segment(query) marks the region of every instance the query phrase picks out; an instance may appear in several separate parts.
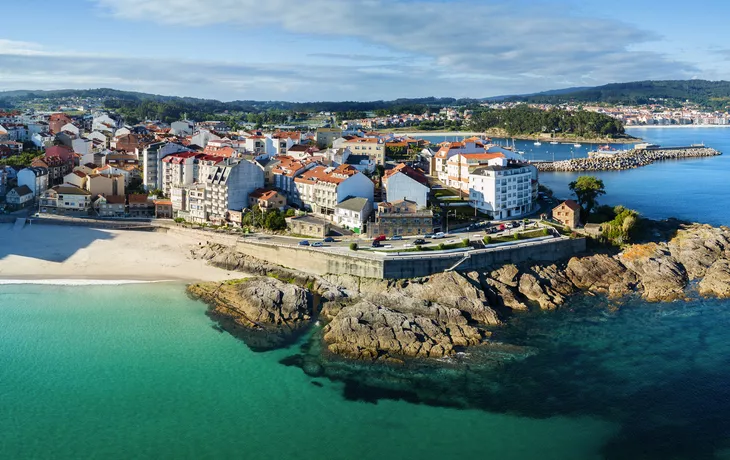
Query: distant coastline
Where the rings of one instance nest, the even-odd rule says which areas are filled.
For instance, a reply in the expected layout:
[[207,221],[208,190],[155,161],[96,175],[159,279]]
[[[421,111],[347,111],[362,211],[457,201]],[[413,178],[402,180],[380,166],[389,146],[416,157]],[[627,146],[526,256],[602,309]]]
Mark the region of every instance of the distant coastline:
[[463,137],[474,137],[472,136],[506,139],[524,140],[525,141],[534,140],[547,141],[545,142],[555,141],[563,143],[573,143],[612,144],[632,144],[642,142],[642,139],[637,137],[613,139],[611,138],[595,138],[574,136],[564,137],[557,136],[551,138],[549,134],[539,135],[519,135],[511,136],[506,133],[489,131],[487,132],[461,131],[455,131],[451,132],[445,131],[389,131],[394,134],[412,137],[452,137],[456,138]]

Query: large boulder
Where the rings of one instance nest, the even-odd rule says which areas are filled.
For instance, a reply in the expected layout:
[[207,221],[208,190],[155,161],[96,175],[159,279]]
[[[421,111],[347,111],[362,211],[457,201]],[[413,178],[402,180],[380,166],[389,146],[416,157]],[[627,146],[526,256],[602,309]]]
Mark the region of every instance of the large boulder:
[[455,309],[444,311],[444,316],[439,320],[418,314],[398,312],[366,301],[362,301],[343,308],[324,329],[324,339],[332,353],[359,360],[398,360],[405,357],[420,358],[439,358],[455,354],[455,347],[479,344],[482,338],[481,332],[468,324],[468,320]]
[[619,256],[621,262],[628,268],[637,274],[644,292],[643,296],[646,300],[654,302],[669,301],[685,298],[684,289],[688,280],[687,273],[684,268],[671,254],[665,245],[651,243],[640,245],[632,245]]
[[565,274],[572,284],[581,289],[593,292],[607,294],[613,297],[618,297],[629,294],[634,291],[637,281],[637,277],[616,259],[604,254],[598,254],[592,256],[580,258],[574,257],[569,262]]
[[730,261],[721,258],[714,263],[707,270],[704,278],[699,283],[698,287],[700,295],[709,296],[714,296],[720,298],[730,298]]

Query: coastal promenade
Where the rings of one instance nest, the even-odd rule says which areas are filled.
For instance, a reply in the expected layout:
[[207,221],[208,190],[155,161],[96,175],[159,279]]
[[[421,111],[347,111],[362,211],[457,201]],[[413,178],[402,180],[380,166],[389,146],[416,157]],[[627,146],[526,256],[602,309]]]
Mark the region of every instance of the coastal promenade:
[[658,161],[719,156],[723,154],[715,149],[704,147],[684,147],[682,148],[642,149],[635,149],[624,152],[592,158],[583,158],[557,161],[553,162],[535,162],[534,166],[541,172],[588,172],[632,169],[648,165]]

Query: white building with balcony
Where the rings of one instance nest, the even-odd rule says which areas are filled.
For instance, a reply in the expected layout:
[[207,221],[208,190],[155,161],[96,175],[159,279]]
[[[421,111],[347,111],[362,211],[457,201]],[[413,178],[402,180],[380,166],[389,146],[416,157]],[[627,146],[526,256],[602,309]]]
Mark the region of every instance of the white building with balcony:
[[470,205],[482,212],[491,214],[494,219],[499,220],[521,217],[530,213],[534,210],[535,203],[537,196],[537,169],[531,165],[509,161],[505,159],[501,165],[494,164],[477,168],[469,174],[469,197]]

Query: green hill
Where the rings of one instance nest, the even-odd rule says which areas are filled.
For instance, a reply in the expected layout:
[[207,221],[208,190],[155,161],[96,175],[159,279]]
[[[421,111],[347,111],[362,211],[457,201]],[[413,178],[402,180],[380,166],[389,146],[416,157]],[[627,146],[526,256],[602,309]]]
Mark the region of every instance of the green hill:
[[723,110],[730,106],[730,81],[684,80],[668,80],[666,81],[645,81],[622,83],[617,83],[560,94],[551,94],[543,93],[525,96],[518,96],[508,99],[515,101],[522,101],[534,103],[596,103],[634,105],[642,105],[662,101],[669,105],[678,105],[686,101],[692,102],[711,109]]

